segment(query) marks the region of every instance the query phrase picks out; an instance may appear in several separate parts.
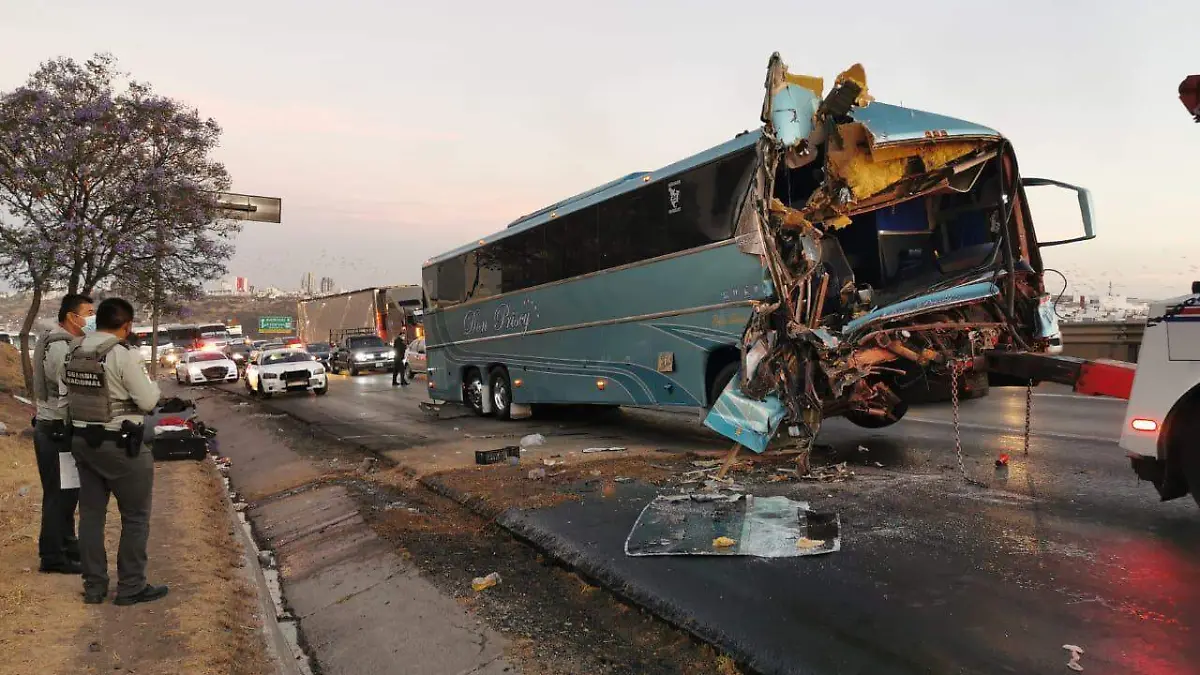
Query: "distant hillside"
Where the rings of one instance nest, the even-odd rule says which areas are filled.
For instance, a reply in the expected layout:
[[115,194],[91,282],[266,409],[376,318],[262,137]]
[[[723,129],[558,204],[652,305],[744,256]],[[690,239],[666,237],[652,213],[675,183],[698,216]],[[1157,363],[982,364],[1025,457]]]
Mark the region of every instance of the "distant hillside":
[[[256,334],[260,316],[289,316],[295,320],[297,299],[293,298],[263,299],[244,297],[213,297],[185,303],[182,312],[160,318],[161,323],[200,323],[217,322],[242,325],[246,334]],[[0,329],[7,328],[12,331],[19,330],[30,302],[29,296],[14,296],[0,299]],[[55,321],[60,299],[44,300],[39,315],[40,319],[51,322]],[[139,325],[151,323],[149,315],[140,309],[136,320]]]

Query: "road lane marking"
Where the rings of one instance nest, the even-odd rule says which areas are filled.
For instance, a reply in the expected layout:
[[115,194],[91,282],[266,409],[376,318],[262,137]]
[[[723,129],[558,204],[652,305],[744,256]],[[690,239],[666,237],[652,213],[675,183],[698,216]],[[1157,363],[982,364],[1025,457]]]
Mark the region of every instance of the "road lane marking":
[[[1105,443],[1116,443],[1120,440],[1118,436],[1112,436],[1106,437],[1062,432],[1042,431],[1035,430],[1030,433],[1033,436]],[[1023,435],[1023,429],[961,422],[960,427],[964,429],[1014,435]],[[906,421],[945,426],[953,426],[953,422],[949,420],[942,420],[906,415],[902,421]]]

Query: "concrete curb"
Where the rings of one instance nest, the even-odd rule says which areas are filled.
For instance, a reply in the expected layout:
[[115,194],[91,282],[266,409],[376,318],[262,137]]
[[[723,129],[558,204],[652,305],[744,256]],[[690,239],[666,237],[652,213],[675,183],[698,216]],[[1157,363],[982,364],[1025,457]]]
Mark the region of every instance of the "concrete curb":
[[278,621],[278,607],[271,587],[268,583],[258,555],[260,550],[254,540],[248,520],[234,507],[229,480],[212,461],[210,455],[208,460],[225,487],[222,500],[242,549],[245,573],[255,591],[262,622],[260,630],[270,659],[276,666],[276,675],[312,675],[309,658],[295,641],[287,639]]

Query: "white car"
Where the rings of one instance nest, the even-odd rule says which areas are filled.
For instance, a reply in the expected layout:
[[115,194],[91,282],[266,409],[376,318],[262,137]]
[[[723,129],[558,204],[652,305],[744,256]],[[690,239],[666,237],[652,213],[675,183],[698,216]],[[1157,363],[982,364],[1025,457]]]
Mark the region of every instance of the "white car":
[[248,364],[245,370],[245,383],[247,390],[265,398],[277,393],[300,391],[312,391],[318,395],[324,395],[328,390],[327,374],[323,365],[311,354],[301,348],[278,348],[259,351]]
[[219,383],[236,381],[238,377],[238,369],[236,364],[223,353],[218,351],[196,351],[183,354],[176,365],[175,370],[177,381],[181,384]]

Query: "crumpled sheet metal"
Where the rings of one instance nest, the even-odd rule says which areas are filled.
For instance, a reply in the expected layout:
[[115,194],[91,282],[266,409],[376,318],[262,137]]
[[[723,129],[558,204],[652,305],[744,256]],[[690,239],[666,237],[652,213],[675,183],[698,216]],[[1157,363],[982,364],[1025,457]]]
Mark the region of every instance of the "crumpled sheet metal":
[[760,400],[750,398],[741,392],[739,384],[740,377],[734,377],[727,386],[705,417],[704,422],[706,426],[757,453],[764,452],[777,431],[780,424],[787,412],[786,408],[777,396],[769,395]]
[[[763,452],[785,419],[800,430],[791,434],[801,440],[814,437],[827,402],[858,395],[856,384],[910,351],[858,345],[854,337],[877,324],[984,301],[1000,293],[990,281],[934,292],[891,305],[871,308],[869,291],[860,296],[853,277],[833,276],[841,246],[826,246],[832,231],[849,225],[856,214],[908,200],[947,185],[961,173],[995,156],[1002,138],[990,129],[947,117],[880,104],[873,110],[864,69],[858,63],[840,74],[824,98],[822,78],[790,74],[778,54],[773,54],[768,66],[762,114],[763,133],[757,147],[759,162],[736,225],[742,250],[760,255],[773,284],[775,300],[758,304],[743,336],[743,372],[724,390],[705,419],[706,425],[754,452]],[[778,167],[793,169],[822,158],[821,183],[799,203],[786,204],[774,194]],[[823,311],[827,297],[837,298],[840,316],[829,322]],[[763,335],[787,334],[768,346],[770,358],[761,353]],[[978,175],[976,171],[954,184],[968,189]],[[830,281],[838,285],[827,294]],[[940,130],[946,124],[955,134]]]
[[677,555],[748,556],[771,558],[807,556],[840,551],[840,519],[836,513],[818,513],[811,511],[808,504],[783,497],[758,497],[747,495],[734,499],[703,500],[660,495],[650,502],[640,514],[625,542],[625,554],[633,557]]

